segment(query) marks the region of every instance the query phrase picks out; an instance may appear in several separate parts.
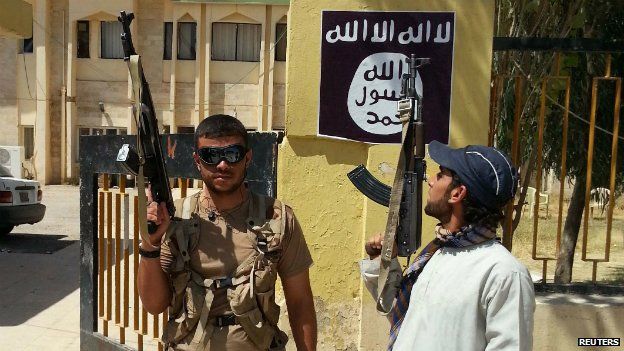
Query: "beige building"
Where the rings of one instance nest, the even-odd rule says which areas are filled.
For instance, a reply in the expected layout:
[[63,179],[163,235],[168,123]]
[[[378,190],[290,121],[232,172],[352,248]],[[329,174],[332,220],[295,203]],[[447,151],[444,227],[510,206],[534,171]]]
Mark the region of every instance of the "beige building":
[[[119,11],[134,12],[136,16],[131,29],[136,50],[142,57],[144,71],[152,92],[157,115],[165,132],[192,132],[200,120],[209,114],[224,113],[236,115],[251,130],[265,131],[284,128],[286,37],[288,0],[254,1],[248,4],[238,1],[127,0],[24,0],[32,4],[33,18],[32,39],[0,38],[0,131],[0,145],[21,145],[25,149],[24,176],[32,176],[47,184],[76,180],[78,176],[79,134],[132,134],[135,127],[131,119],[130,84],[120,40],[121,26],[117,19]],[[9,1],[0,5],[1,13],[10,12]]]

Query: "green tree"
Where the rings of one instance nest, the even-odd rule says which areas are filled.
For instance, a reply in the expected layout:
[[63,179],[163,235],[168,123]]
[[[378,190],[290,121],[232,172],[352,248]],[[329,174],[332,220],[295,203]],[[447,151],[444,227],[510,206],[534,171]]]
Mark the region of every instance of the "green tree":
[[[604,40],[619,39],[624,31],[624,2],[615,0],[535,0],[529,1],[497,0],[495,30],[497,37],[591,38]],[[570,110],[566,156],[566,174],[574,183],[573,191],[565,220],[555,275],[555,283],[569,283],[571,279],[573,259],[584,209],[589,133],[589,126],[592,77],[604,75],[606,53],[564,52],[559,61],[559,75],[571,77]],[[556,53],[531,51],[517,52],[495,52],[493,64],[495,74],[522,75],[528,79],[522,112],[520,150],[524,188],[534,173],[537,140],[536,136],[540,103],[542,77],[555,74]],[[608,132],[613,130],[614,84],[600,84],[597,107],[595,139],[592,168],[592,187],[609,187],[612,136]],[[567,181],[561,177],[562,127],[561,120],[565,85],[554,80],[548,87],[542,170],[553,170],[560,181]],[[514,95],[513,82],[509,81],[503,86],[496,132],[496,145],[509,151],[511,147],[513,127]],[[623,76],[624,56],[615,52],[612,56],[611,71],[612,76]],[[624,190],[623,174],[624,162],[618,162],[616,195]],[[618,155],[624,158],[624,133],[619,132]],[[515,211],[514,228],[518,224],[521,211]],[[520,201],[524,199],[525,194],[520,194]]]

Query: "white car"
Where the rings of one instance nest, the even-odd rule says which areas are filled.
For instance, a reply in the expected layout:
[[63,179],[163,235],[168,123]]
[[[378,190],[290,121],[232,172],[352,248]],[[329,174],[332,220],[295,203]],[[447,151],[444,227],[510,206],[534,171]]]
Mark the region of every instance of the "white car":
[[32,180],[21,179],[13,177],[7,168],[0,165],[0,235],[5,235],[11,232],[16,225],[25,224],[33,224],[41,221],[44,216],[46,208],[45,205],[41,204],[42,192],[39,182]]

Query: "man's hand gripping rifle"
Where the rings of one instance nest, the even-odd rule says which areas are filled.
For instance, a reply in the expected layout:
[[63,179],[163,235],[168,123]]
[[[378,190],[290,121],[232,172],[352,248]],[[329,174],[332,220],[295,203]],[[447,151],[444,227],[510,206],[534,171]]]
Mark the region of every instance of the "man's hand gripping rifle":
[[[392,188],[377,180],[362,164],[348,174],[349,179],[362,193],[375,202],[389,207],[389,211],[381,254],[381,266],[378,286],[384,289],[378,289],[380,297],[385,289],[388,276],[388,272],[393,253],[393,246],[396,241],[398,255],[402,257],[409,257],[420,246],[422,230],[422,185],[425,180],[426,168],[425,160],[424,123],[422,117],[422,96],[418,95],[416,87],[417,68],[429,63],[429,58],[416,58],[413,53],[407,61],[409,68],[409,74],[403,74],[402,81],[401,99],[398,103],[398,115],[403,123],[402,140],[402,147]],[[378,309],[382,306],[378,302]]]
[[124,54],[124,60],[128,65],[132,81],[134,105],[133,113],[137,127],[137,150],[128,144],[124,144],[117,155],[117,161],[121,163],[125,169],[137,177],[139,201],[140,234],[144,242],[151,243],[147,233],[154,233],[158,226],[153,222],[149,222],[145,219],[147,199],[145,193],[145,185],[144,176],[148,180],[153,201],[158,203],[165,202],[170,216],[175,213],[175,209],[164,160],[158,128],[158,122],[148,84],[142,70],[140,59],[134,48],[130,28],[131,21],[135,18],[133,13],[126,13],[122,10],[118,19],[122,23],[123,31],[121,36]]

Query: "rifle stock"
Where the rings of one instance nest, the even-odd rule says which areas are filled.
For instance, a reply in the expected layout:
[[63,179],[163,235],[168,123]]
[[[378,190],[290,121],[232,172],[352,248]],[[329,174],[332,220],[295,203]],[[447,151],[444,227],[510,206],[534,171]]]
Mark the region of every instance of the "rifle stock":
[[[171,217],[175,212],[175,208],[166,169],[157,120],[150,90],[141,66],[139,58],[136,56],[136,62],[132,62],[133,56],[137,55],[132,40],[130,26],[135,14],[122,11],[117,19],[122,23],[123,31],[121,36],[124,54],[124,59],[127,63],[133,79],[133,86],[140,85],[140,89],[135,89],[134,99],[138,99],[141,103],[133,105],[133,110],[139,109],[137,124],[138,143],[139,153],[130,145],[126,144],[120,149],[117,159],[127,170],[136,176],[139,172],[139,166],[143,164],[143,172],[149,183],[153,201],[158,203],[165,202]],[[148,232],[153,233],[157,227],[154,223],[148,221]],[[138,78],[133,73],[133,64],[137,64]]]

